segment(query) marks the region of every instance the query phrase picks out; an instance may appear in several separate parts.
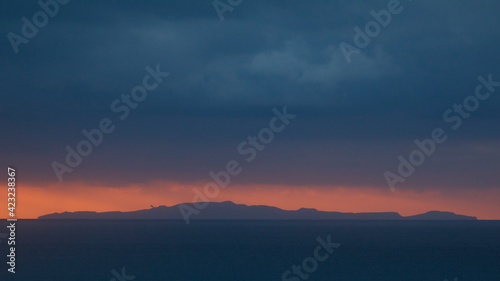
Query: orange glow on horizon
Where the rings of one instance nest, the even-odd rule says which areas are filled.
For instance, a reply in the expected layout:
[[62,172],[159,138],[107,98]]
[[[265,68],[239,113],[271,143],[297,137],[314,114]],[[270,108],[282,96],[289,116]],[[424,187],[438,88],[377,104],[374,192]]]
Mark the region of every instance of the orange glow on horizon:
[[[323,211],[356,212],[397,212],[404,216],[419,214],[434,210],[441,211],[449,211],[458,214],[475,216],[479,219],[500,219],[500,208],[498,204],[500,197],[500,191],[496,190],[486,191],[478,191],[470,190],[445,193],[434,191],[421,192],[413,190],[398,189],[394,194],[388,189],[378,189],[366,187],[291,187],[272,185],[257,185],[244,186],[232,185],[220,190],[219,195],[210,200],[214,202],[231,201],[239,204],[275,206],[287,210],[295,210],[301,208],[313,208]],[[144,186],[134,185],[119,188],[84,184],[67,184],[50,187],[28,186],[19,186],[16,195],[17,218],[35,218],[45,214],[68,211],[95,211],[99,212],[112,211],[131,211],[150,208],[150,205],[156,206],[163,205],[169,206],[193,201],[193,187],[203,191],[203,184],[185,184],[167,182],[150,184]],[[2,217],[6,217],[8,213],[4,212]]]

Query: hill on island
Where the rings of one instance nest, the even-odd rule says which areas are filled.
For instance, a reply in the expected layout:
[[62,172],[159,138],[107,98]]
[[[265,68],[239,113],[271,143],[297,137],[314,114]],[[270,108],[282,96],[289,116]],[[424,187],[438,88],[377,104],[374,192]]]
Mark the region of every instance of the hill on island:
[[[455,214],[450,212],[433,211],[418,215],[402,217],[399,213],[395,212],[349,213],[319,211],[315,209],[302,208],[297,210],[285,210],[275,207],[262,205],[250,206],[227,201],[225,202],[210,202],[207,207],[190,216],[189,220],[300,220],[477,220],[476,217]],[[193,203],[186,203],[168,207],[166,206],[153,207],[148,209],[126,212],[97,212],[85,211],[56,213],[40,216],[39,219],[176,219],[180,220],[184,219],[179,208],[181,205],[190,208],[194,208]]]

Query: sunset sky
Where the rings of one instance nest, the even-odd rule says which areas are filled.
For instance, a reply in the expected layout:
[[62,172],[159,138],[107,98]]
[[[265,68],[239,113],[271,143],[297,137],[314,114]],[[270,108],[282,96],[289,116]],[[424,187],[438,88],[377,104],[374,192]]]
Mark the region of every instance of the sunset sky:
[[[396,211],[403,215],[413,215],[433,210],[450,211],[485,219],[500,219],[500,87],[485,85],[479,77],[500,83],[500,1],[400,1],[400,9],[369,43],[347,59],[341,47],[342,42],[355,46],[355,27],[362,29],[374,18],[370,11],[386,10],[388,1],[245,1],[224,13],[222,22],[211,1],[126,1],[72,1],[59,7],[57,14],[16,52],[7,36],[11,32],[22,36],[23,17],[33,20],[33,14],[42,9],[35,1],[11,1],[0,9],[0,29],[4,35],[0,45],[0,166],[3,170],[0,202],[7,202],[7,165],[17,169],[17,218],[34,218],[48,213],[68,211],[130,211],[161,205],[169,206],[194,200],[193,188],[201,189],[213,180],[208,173],[225,170],[229,160],[237,161],[242,171],[211,201],[274,206],[290,210],[304,207],[327,211],[358,212]],[[417,147],[415,140],[430,139],[435,128],[442,128],[447,137],[404,182],[397,182],[393,193],[383,175],[388,171],[397,174],[400,154],[406,159]],[[282,113],[285,107],[288,113],[296,116],[287,123],[276,119],[283,128],[248,161],[249,154],[240,154],[238,146],[269,126],[276,110]],[[104,117],[110,119],[115,130],[103,134],[102,142],[72,168],[67,165],[67,146],[76,151],[79,142],[87,139],[81,131],[99,128]],[[125,106],[122,95],[129,95],[134,87],[143,85],[146,74],[151,76],[150,83],[158,83],[136,107],[117,112],[116,105]],[[491,93],[464,117],[455,112],[450,113],[448,121],[442,116],[475,94],[479,85],[483,94]],[[73,169],[58,178],[54,161]],[[170,74],[155,78],[150,75],[159,69]],[[6,207],[0,217],[7,216]]]

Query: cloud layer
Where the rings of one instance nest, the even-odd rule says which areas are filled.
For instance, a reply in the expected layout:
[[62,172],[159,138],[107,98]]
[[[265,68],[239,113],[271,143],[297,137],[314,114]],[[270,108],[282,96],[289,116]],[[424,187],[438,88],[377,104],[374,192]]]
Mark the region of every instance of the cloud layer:
[[[175,1],[74,1],[60,7],[59,12],[28,44],[20,45],[16,55],[7,37],[9,31],[21,35],[22,17],[30,18],[40,8],[36,1],[19,1],[2,4],[0,29],[4,37],[0,44],[0,122],[3,132],[0,142],[1,165],[16,165],[25,181],[50,185],[58,181],[51,167],[52,161],[64,161],[66,145],[74,146],[82,139],[81,130],[97,128],[99,120],[110,115],[110,103],[142,82],[145,66],[158,64],[171,75],[132,112],[73,173],[65,175],[65,181],[86,181],[114,185],[168,181],[189,183],[207,180],[209,172],[222,169],[227,161],[239,157],[236,147],[239,143],[266,126],[272,116],[272,108],[285,106],[298,117],[235,180],[240,184],[258,184],[387,187],[382,173],[398,168],[397,156],[407,154],[414,149],[413,140],[427,138],[434,128],[447,126],[443,121],[443,112],[475,91],[478,76],[492,74],[495,81],[500,81],[499,3],[495,1],[468,2],[444,1],[401,1],[404,9],[348,64],[338,45],[343,41],[353,45],[354,27],[362,27],[373,19],[369,11],[386,8],[387,1],[354,2],[348,1],[245,1],[220,22],[211,1]],[[449,139],[403,186],[414,189],[499,188],[499,89],[467,119],[459,130],[450,132]]]

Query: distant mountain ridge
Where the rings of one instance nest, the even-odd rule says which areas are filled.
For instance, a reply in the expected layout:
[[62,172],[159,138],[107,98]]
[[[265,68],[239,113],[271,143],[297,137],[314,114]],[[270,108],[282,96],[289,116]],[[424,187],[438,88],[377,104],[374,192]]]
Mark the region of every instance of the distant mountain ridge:
[[[199,214],[190,216],[190,220],[256,220],[260,219],[273,220],[477,220],[476,217],[455,214],[451,212],[447,212],[433,211],[413,216],[404,217],[396,212],[351,213],[331,212],[319,211],[315,209],[302,208],[298,210],[288,211],[276,207],[261,205],[255,205],[251,206],[240,204],[236,204],[230,201],[224,202],[210,202],[206,208],[201,210]],[[180,204],[169,207],[165,206],[154,207],[148,209],[126,212],[92,212],[88,211],[55,213],[41,216],[37,219],[176,219],[183,220],[179,207]],[[185,203],[184,205],[190,207],[194,207],[192,203]]]

